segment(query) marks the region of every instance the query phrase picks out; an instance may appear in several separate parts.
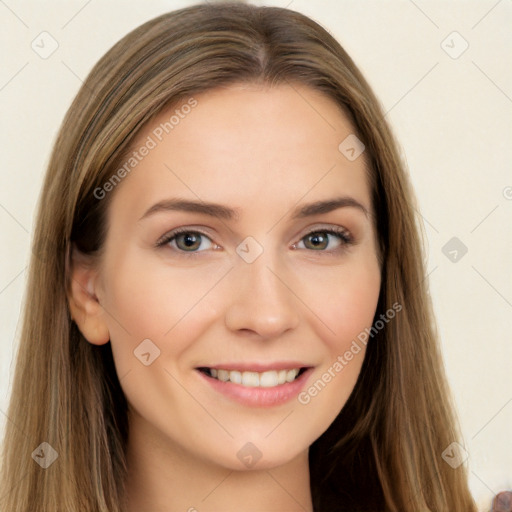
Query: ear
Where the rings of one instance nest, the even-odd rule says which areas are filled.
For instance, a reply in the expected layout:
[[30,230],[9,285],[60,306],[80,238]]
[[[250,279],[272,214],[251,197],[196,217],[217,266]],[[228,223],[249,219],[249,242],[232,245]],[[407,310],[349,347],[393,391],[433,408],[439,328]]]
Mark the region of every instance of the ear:
[[98,279],[98,272],[85,255],[73,246],[70,256],[70,288],[68,292],[68,301],[72,318],[85,338],[92,344],[97,345],[102,345],[110,341],[110,336],[107,324],[105,320],[105,312],[98,299],[96,294],[96,290]]

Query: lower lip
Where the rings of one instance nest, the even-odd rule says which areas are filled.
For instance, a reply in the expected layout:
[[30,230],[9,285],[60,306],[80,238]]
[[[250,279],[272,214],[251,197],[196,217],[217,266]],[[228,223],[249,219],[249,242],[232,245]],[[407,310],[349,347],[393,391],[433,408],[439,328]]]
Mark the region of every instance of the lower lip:
[[309,368],[292,382],[272,387],[248,387],[230,382],[225,382],[209,376],[198,370],[199,375],[216,391],[237,402],[247,406],[258,407],[271,407],[280,405],[285,403],[297,396],[304,387],[307,379],[314,368]]

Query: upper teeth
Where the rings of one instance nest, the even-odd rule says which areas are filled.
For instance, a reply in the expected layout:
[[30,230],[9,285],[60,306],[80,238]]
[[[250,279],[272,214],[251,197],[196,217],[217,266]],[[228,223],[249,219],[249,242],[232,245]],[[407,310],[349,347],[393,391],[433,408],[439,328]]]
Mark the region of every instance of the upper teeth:
[[292,382],[297,376],[301,368],[296,368],[289,370],[271,371],[261,372],[263,373],[247,371],[243,372],[237,371],[231,371],[220,369],[210,369],[211,376],[225,382],[230,381],[234,383],[249,387],[272,387],[283,384],[287,382]]

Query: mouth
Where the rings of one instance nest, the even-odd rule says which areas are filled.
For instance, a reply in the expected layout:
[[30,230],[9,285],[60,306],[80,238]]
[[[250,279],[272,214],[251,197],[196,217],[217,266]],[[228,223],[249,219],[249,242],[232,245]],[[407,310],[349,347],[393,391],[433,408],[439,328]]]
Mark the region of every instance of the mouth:
[[246,387],[255,387],[268,388],[285,385],[294,381],[300,377],[309,368],[305,367],[299,367],[288,369],[274,370],[270,370],[262,372],[252,371],[230,370],[226,369],[201,367],[198,370],[209,377],[222,382],[229,382]]
[[195,369],[203,382],[214,393],[222,395],[227,399],[249,407],[275,407],[289,402],[300,393],[313,373],[314,367],[301,365],[297,363],[265,365],[235,365],[211,367],[202,366]]

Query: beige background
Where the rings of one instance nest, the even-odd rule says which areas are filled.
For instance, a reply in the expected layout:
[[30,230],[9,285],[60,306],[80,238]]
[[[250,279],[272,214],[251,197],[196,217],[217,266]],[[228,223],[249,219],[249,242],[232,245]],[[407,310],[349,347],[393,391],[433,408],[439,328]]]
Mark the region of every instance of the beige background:
[[[511,170],[512,152],[512,5],[510,1],[401,1],[271,0],[264,4],[291,8],[311,16],[333,34],[355,60],[375,90],[404,150],[424,221],[428,260],[427,267],[447,370],[461,420],[467,450],[471,489],[483,510],[487,510],[494,492],[512,487],[512,269],[512,175]],[[1,133],[0,200],[0,412],[4,423],[23,297],[35,205],[53,141],[65,112],[91,66],[123,35],[145,21],[164,12],[194,3],[187,1],[37,1],[0,0],[2,63],[0,70]],[[459,251],[454,263],[441,250],[455,236],[469,249],[465,256]],[[44,60],[31,48],[32,44],[42,52],[51,50],[52,38],[58,43],[58,49]]]

